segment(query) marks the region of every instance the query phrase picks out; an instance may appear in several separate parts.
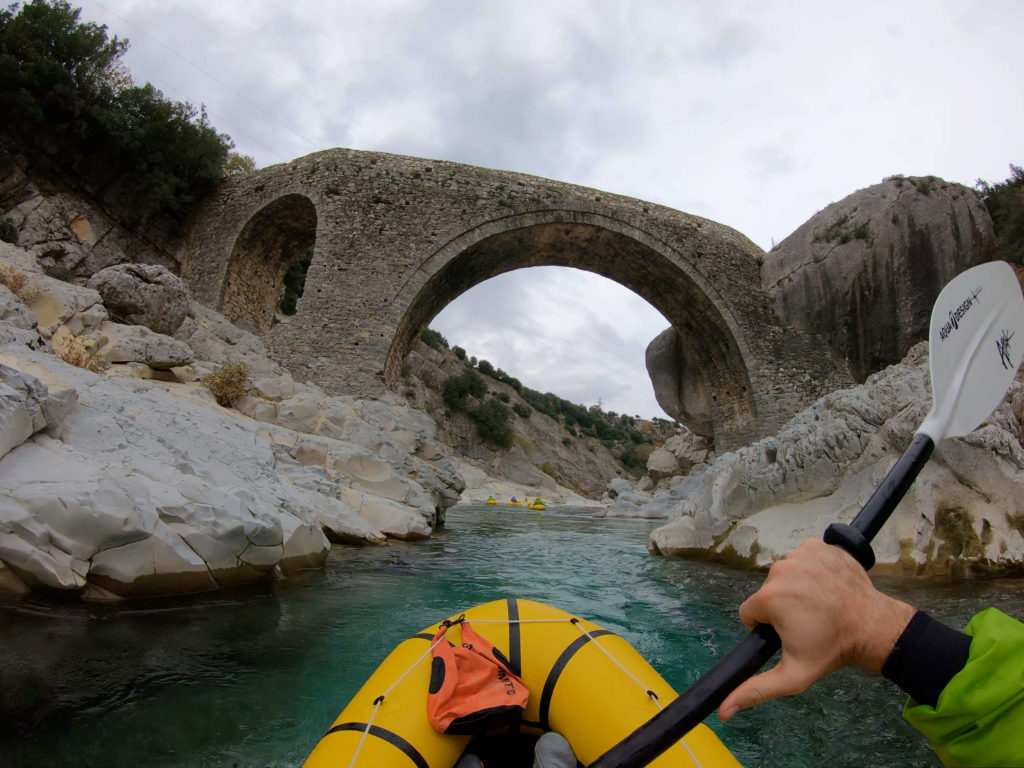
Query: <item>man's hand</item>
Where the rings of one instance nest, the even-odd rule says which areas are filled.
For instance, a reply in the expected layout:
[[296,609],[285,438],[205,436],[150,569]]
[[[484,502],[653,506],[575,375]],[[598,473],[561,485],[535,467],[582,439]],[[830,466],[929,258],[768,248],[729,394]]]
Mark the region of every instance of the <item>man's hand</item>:
[[779,697],[803,692],[813,683],[843,666],[858,666],[873,674],[878,674],[915,610],[909,605],[889,597],[876,590],[862,567],[842,549],[814,539],[808,539],[784,559],[773,564],[763,586],[740,606],[739,617],[750,629],[759,623],[772,624],[782,640],[782,658],[775,667],[745,681],[722,702],[718,714],[721,721],[727,721],[739,711]]

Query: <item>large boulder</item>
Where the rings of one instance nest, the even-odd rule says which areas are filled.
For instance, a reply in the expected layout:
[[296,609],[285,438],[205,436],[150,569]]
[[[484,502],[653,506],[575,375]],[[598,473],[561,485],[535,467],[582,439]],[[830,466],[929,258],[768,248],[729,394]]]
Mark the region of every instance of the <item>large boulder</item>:
[[994,239],[991,218],[976,191],[932,177],[911,178],[893,177],[877,185],[863,189],[822,210],[767,254],[762,269],[762,286],[775,298],[781,319],[801,329],[820,335],[839,359],[848,361],[854,379],[861,382],[870,374],[902,359],[913,344],[926,338],[931,309],[942,286],[962,270],[991,259]]
[[661,333],[650,342],[645,352],[645,362],[659,406],[668,414],[699,435],[710,438],[714,435],[711,393],[707,388],[705,380],[700,374],[700,364],[695,359],[695,355],[683,344],[682,337],[671,327]]
[[106,308],[112,317],[122,324],[144,326],[159,334],[172,335],[178,330],[187,315],[189,307],[189,294],[184,282],[163,266],[140,264],[121,264],[103,269],[92,275],[87,285],[99,293]]
[[[717,458],[709,468],[674,488],[676,519],[651,533],[649,548],[654,553],[708,558],[766,567],[809,537],[818,537],[830,522],[851,520],[911,441],[931,402],[926,343],[914,346],[904,361],[871,376],[865,384],[828,395],[790,421],[779,434]],[[1024,408],[1024,380],[1019,376],[1006,399],[983,426],[966,437],[943,441],[873,545],[878,560],[874,572],[914,576],[1024,573],[1024,435],[1021,418]]]
[[142,325],[126,325],[104,322],[93,335],[96,342],[95,358],[110,363],[142,363],[155,370],[166,370],[191,364],[193,360],[192,350],[185,344],[173,337],[155,332]]

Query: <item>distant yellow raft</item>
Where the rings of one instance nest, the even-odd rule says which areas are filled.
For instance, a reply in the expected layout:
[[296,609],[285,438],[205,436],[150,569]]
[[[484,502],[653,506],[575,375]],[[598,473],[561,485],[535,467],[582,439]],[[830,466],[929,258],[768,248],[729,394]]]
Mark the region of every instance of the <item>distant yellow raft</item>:
[[[473,627],[506,655],[531,692],[523,725],[538,732],[554,730],[566,737],[583,765],[588,765],[659,711],[648,691],[654,692],[663,706],[675,698],[675,692],[623,638],[597,625],[542,603],[511,598],[482,605],[463,611]],[[406,768],[451,768],[463,752],[470,737],[439,734],[431,728],[426,715],[426,699],[431,667],[427,652],[439,622],[402,642],[393,650],[349,703],[306,760],[304,768]],[[685,745],[677,744],[649,765],[658,768],[689,768],[693,767],[740,768],[738,761],[708,727],[700,724],[685,737]],[[461,627],[452,627],[450,640],[458,642]],[[628,676],[614,661],[630,672]]]

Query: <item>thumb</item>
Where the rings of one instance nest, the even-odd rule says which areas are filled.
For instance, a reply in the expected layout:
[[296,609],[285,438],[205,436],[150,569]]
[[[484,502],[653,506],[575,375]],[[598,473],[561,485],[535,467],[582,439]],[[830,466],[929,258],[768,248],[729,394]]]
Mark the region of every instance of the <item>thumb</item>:
[[809,684],[802,675],[783,659],[777,666],[765,672],[749,678],[730,693],[719,707],[718,714],[720,720],[727,723],[737,712],[783,696],[799,693],[807,689]]

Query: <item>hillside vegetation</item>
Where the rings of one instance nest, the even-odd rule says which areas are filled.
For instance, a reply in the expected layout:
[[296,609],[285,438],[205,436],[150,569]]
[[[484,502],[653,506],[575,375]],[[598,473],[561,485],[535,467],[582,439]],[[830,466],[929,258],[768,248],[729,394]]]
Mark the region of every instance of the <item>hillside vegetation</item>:
[[979,179],[976,185],[992,218],[996,243],[995,258],[1019,265],[1024,265],[1024,168],[1010,164],[1011,175],[1003,182],[993,184]]
[[608,481],[618,476],[641,477],[651,451],[678,430],[679,424],[658,418],[648,420],[573,403],[552,393],[533,390],[486,360],[479,360],[458,346],[450,347],[446,338],[430,328],[421,335],[421,341],[406,360],[402,393],[413,405],[428,412],[439,423],[454,451],[474,461],[490,474],[508,478],[514,482],[542,483],[545,473],[551,480],[587,496],[596,497],[605,491]]

